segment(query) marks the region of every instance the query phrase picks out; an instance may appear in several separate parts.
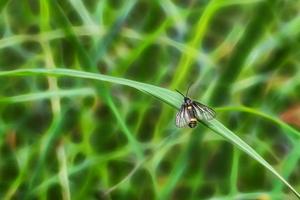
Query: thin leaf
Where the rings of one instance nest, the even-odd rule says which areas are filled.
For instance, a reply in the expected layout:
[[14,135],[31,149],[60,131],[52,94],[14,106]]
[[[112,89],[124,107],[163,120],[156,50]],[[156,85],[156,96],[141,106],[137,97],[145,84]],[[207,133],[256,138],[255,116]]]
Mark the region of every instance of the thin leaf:
[[96,92],[90,88],[81,88],[77,89],[65,90],[49,91],[34,93],[32,93],[14,96],[12,97],[0,97],[0,103],[5,104],[11,103],[15,103],[31,101],[39,100],[44,99],[48,99],[52,97],[64,97],[83,96],[95,96],[96,94]]
[[[0,76],[32,76],[43,75],[62,76],[75,77],[87,79],[104,81],[114,83],[120,84],[132,87],[149,94],[163,101],[176,108],[180,107],[182,101],[182,97],[180,95],[173,91],[156,86],[139,82],[126,79],[120,78],[99,74],[66,69],[59,69],[22,69],[10,71],[6,71],[0,72]],[[217,120],[215,119],[208,122],[203,123],[213,131],[223,137],[228,141],[246,153],[251,157],[257,161],[273,174],[280,180],[300,199],[300,195],[279,173],[266,161],[252,148],[240,138],[224,126]]]
[[216,133],[220,135],[233,144],[246,153],[261,164],[267,169],[271,172],[287,186],[300,200],[300,195],[275,169],[265,160],[251,147],[240,138],[222,124],[217,120],[213,120],[204,123],[205,125]]

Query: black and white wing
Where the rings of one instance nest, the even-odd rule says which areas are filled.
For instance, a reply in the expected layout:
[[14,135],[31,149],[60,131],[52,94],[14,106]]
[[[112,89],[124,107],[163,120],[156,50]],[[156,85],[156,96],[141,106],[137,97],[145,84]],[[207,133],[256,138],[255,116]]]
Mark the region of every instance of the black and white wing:
[[214,118],[216,114],[215,111],[207,106],[195,101],[193,101],[192,105],[194,112],[196,118],[201,121],[202,119],[202,121],[206,121],[210,120]]
[[176,115],[176,126],[180,128],[184,127],[188,125],[191,119],[191,118],[188,111],[187,107],[184,105],[182,105],[181,108]]

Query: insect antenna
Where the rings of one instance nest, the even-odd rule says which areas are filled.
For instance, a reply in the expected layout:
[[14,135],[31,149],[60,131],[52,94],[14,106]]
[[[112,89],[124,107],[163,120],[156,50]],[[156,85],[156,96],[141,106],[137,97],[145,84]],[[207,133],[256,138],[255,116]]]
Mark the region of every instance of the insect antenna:
[[184,97],[187,97],[179,91],[180,90],[175,89],[175,91],[176,91]]
[[188,96],[188,93],[192,85],[192,83],[190,83],[186,93],[186,96]]

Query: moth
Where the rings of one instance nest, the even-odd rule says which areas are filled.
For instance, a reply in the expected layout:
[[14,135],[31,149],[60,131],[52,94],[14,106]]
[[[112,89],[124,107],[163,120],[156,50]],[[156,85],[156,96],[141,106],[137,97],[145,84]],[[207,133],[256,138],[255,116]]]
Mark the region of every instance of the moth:
[[182,94],[179,90],[175,90],[184,97],[184,101],[181,106],[180,110],[177,112],[176,117],[176,126],[180,128],[185,127],[188,125],[191,129],[192,128],[196,127],[197,123],[197,121],[207,121],[212,119],[215,117],[216,113],[213,109],[205,105],[191,99],[187,96],[188,94],[188,89],[186,95]]

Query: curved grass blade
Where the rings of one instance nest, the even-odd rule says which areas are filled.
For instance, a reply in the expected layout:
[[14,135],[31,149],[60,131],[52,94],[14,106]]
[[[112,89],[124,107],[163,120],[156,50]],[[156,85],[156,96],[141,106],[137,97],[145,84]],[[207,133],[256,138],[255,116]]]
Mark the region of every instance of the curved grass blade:
[[[149,94],[159,99],[176,108],[180,107],[182,101],[182,97],[177,93],[164,88],[131,80],[120,78],[99,74],[92,73],[66,69],[23,69],[8,71],[4,71],[0,72],[0,77],[11,76],[34,76],[41,75],[45,76],[49,75],[54,76],[64,76],[82,78],[86,79],[97,80],[120,84],[132,87]],[[279,173],[266,161],[252,148],[240,138],[215,119],[202,123],[214,132],[222,136],[228,141],[246,153],[251,157],[257,161],[273,174],[280,180],[300,199],[300,195]]]
[[96,96],[96,92],[93,89],[89,88],[80,88],[76,89],[65,90],[51,91],[46,91],[42,92],[25,94],[9,97],[0,97],[0,104],[16,103],[23,102],[39,100],[52,98],[53,97],[64,97],[83,96]]
[[278,125],[287,131],[287,133],[292,134],[298,137],[300,137],[300,132],[295,129],[294,128],[278,119],[277,118],[265,113],[259,111],[248,107],[242,106],[227,106],[225,107],[215,108],[216,110],[221,111],[232,111],[234,110],[240,112],[244,112],[249,113],[254,115],[259,116],[262,118],[266,118],[265,119]]
[[26,76],[47,75],[56,76],[75,77],[79,78],[97,80],[115,83],[132,87],[141,91],[149,94],[165,102],[173,107],[178,108],[181,104],[181,97],[176,93],[167,89],[152,85],[130,80],[128,79],[121,78],[105,75],[86,72],[75,70],[56,68],[54,69],[23,69],[8,71],[0,71],[0,76]]
[[215,132],[223,137],[231,143],[238,147],[238,148],[246,153],[251,157],[257,161],[272,173],[288,187],[300,200],[300,195],[283,177],[266,161],[251,147],[240,138],[222,124],[217,120],[213,119],[213,120],[203,123],[204,124],[209,128]]

